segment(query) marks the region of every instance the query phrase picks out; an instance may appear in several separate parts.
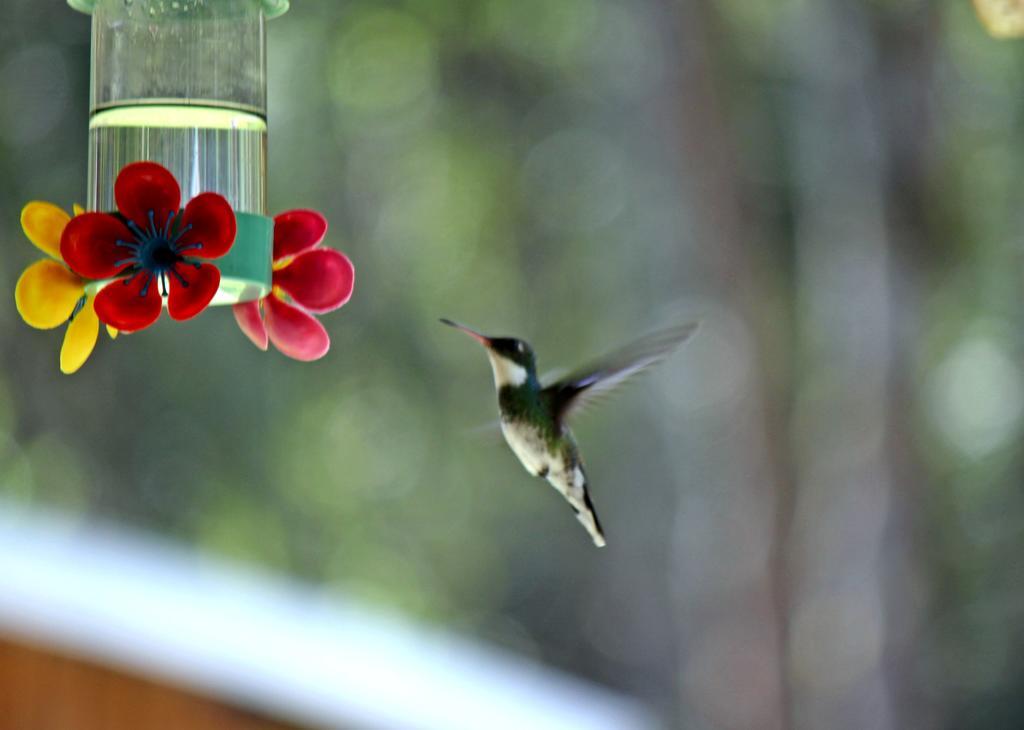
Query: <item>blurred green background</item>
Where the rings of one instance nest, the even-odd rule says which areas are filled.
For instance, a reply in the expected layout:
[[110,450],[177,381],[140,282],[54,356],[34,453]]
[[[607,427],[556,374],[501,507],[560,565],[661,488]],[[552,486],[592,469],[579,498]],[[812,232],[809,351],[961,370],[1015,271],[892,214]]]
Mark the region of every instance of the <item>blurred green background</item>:
[[[180,326],[164,318],[146,333],[99,343],[91,360],[72,378],[57,369],[61,333],[30,330],[13,309],[13,283],[38,254],[21,233],[17,216],[28,199],[82,203],[85,190],[89,21],[59,0],[5,0],[0,35],[0,276],[12,294],[0,317],[0,496],[149,529],[219,555],[332,586],[380,607],[474,636],[637,696],[673,726],[692,728],[1019,728],[1024,722],[1024,405],[1022,264],[1024,213],[1024,43],[989,39],[966,0],[352,0],[301,0],[269,27],[270,207],[322,209],[332,223],[327,244],[347,252],[357,267],[356,296],[324,320],[334,347],[322,361],[304,365],[252,348],[223,307]],[[656,326],[700,318],[699,335],[643,382],[578,422],[577,430],[610,546],[596,551],[555,492],[526,474],[506,447],[474,429],[496,417],[491,373],[479,347],[436,322],[440,315],[533,342],[544,369],[575,365]]]

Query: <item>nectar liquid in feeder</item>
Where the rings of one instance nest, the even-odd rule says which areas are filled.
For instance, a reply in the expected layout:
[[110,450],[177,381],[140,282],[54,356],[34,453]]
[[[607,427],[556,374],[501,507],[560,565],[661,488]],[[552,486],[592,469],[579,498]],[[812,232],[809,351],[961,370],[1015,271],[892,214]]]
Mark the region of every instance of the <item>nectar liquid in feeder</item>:
[[90,163],[88,207],[93,210],[116,210],[112,182],[123,167],[138,160],[154,160],[171,170],[181,186],[183,203],[202,192],[211,191],[224,195],[235,209],[238,234],[235,245],[227,255],[216,261],[222,273],[221,285],[211,304],[230,304],[259,298],[268,293],[270,220],[266,218],[266,123],[262,117],[250,113],[218,108],[183,105],[142,105],[113,107],[93,114],[90,121],[89,138]]
[[203,191],[223,194],[235,210],[239,233],[230,253],[217,261],[223,279],[213,304],[229,304],[258,298],[269,292],[272,222],[267,216],[265,14],[269,7],[283,8],[277,0],[71,0],[72,5],[92,12],[92,69],[90,103],[88,209],[115,211],[114,182],[123,166],[143,159],[156,162],[171,170],[181,186],[182,205]]

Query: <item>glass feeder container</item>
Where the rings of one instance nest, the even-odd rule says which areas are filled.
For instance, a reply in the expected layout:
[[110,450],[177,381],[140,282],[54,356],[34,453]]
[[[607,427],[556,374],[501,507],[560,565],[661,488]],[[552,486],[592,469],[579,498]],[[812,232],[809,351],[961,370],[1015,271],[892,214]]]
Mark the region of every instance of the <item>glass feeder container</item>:
[[223,278],[212,304],[231,304],[260,298],[270,292],[273,221],[267,215],[266,20],[286,12],[290,0],[67,0],[73,8],[92,14],[92,38],[87,209],[114,212],[114,180],[126,164],[147,159],[169,168],[181,185],[182,203],[203,192],[221,193],[235,209],[238,236],[230,252],[216,262]]

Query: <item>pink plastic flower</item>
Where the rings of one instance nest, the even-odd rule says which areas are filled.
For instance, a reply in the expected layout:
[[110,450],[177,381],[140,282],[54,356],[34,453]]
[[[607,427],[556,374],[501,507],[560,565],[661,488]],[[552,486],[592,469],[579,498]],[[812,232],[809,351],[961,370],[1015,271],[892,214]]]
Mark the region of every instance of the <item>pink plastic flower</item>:
[[234,315],[241,330],[257,347],[265,351],[271,341],[281,353],[296,360],[311,361],[323,357],[330,348],[329,336],[320,322],[311,315],[332,311],[344,305],[351,297],[354,285],[354,266],[342,252],[319,246],[327,231],[327,221],[320,213],[310,210],[293,210],[279,214],[274,221],[273,264],[272,292],[259,301],[244,302],[233,306]]

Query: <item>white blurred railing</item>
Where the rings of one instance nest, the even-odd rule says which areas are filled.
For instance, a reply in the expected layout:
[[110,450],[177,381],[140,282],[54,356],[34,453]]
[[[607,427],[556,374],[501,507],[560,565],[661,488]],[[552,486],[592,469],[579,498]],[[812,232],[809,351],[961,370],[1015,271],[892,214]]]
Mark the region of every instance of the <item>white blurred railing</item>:
[[283,719],[319,727],[522,730],[646,730],[655,724],[635,702],[599,687],[497,650],[356,606],[334,594],[284,578],[251,572],[151,537],[103,525],[25,509],[0,500],[0,635],[38,642],[55,650],[158,678]]

